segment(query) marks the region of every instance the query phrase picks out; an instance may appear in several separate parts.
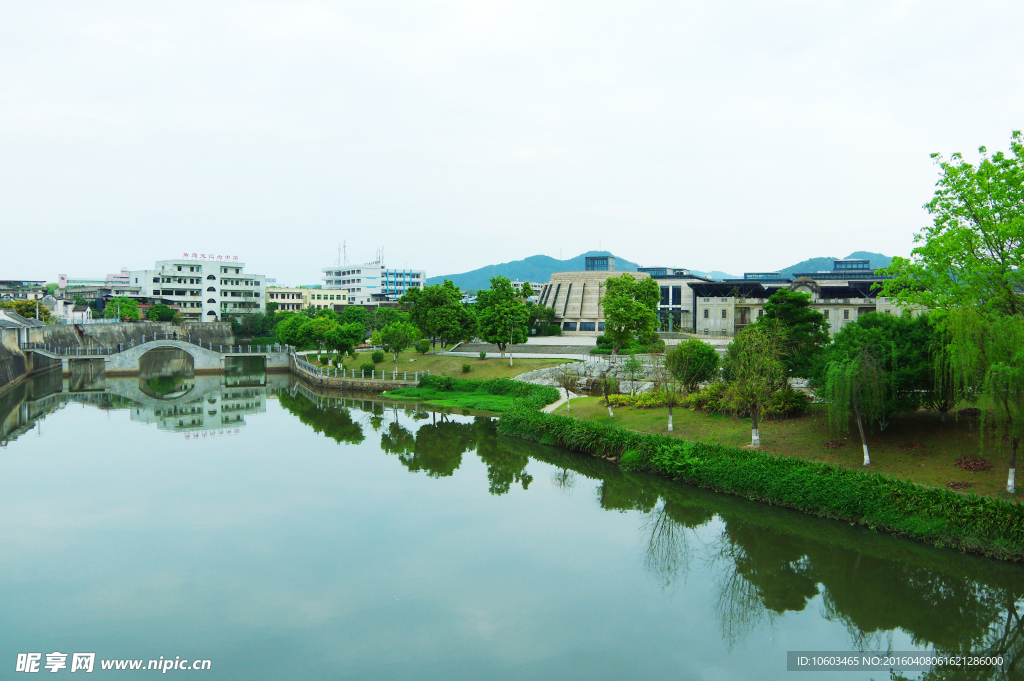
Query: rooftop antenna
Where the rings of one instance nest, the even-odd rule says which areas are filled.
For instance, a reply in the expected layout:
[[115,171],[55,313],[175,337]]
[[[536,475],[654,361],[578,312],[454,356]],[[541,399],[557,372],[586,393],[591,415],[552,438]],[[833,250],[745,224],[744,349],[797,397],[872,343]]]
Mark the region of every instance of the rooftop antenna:
[[339,243],[338,248],[338,255],[337,262],[336,266],[339,267],[341,266],[342,252],[342,247]]
[[342,246],[342,250],[343,264],[347,266],[348,265],[347,252],[347,241],[343,240]]

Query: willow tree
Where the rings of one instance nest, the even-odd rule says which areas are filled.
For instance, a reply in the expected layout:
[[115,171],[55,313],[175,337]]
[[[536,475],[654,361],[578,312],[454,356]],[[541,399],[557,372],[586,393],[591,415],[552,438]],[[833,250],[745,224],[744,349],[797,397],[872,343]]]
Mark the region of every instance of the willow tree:
[[759,416],[775,392],[785,385],[787,372],[784,362],[785,352],[785,336],[777,326],[751,325],[739,333],[731,343],[727,354],[725,372],[730,381],[730,399],[734,409],[741,412],[749,412],[751,416],[752,436],[751,446],[760,446],[759,427]]
[[998,441],[1009,440],[1009,450],[1007,492],[1015,493],[1015,472],[1016,456],[1024,430],[1024,316],[990,316],[975,308],[964,308],[950,312],[948,325],[951,341],[946,348],[944,359],[950,367],[955,391],[978,395],[981,405],[982,434],[987,424],[994,430]]
[[833,359],[827,366],[824,383],[821,394],[827,401],[830,426],[842,433],[848,432],[851,416],[856,420],[863,448],[865,466],[870,465],[870,455],[866,437],[865,422],[870,423],[880,418],[885,413],[887,376],[882,365],[865,345],[856,352],[846,357]]

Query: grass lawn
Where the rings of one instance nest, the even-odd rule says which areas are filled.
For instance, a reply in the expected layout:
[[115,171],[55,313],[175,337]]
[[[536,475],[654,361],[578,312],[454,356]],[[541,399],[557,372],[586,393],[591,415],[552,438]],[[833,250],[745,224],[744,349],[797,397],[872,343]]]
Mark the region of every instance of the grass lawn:
[[[514,366],[510,368],[508,358],[489,357],[483,360],[475,357],[458,357],[427,354],[422,355],[413,350],[401,354],[398,366],[398,371],[421,372],[429,370],[432,375],[449,375],[455,378],[462,378],[476,380],[489,380],[495,378],[511,378],[520,374],[538,369],[561,365],[569,361],[562,359],[524,359],[513,357]],[[359,351],[356,359],[346,358],[344,364],[345,368],[358,370],[363,362],[371,362],[370,351]],[[392,371],[396,367],[391,353],[385,353],[385,360],[376,366],[380,370]],[[462,373],[462,364],[468,364],[472,367],[469,373]],[[307,361],[312,361],[313,355],[307,355]]]
[[[980,451],[978,422],[964,418],[958,420],[950,416],[944,424],[936,412],[916,412],[896,416],[884,432],[873,432],[868,435],[872,464],[869,469],[888,476],[907,479],[924,485],[943,486],[952,481],[965,481],[973,484],[966,491],[1009,499],[1006,491],[1008,444],[999,448],[992,438],[986,438],[984,453]],[[825,442],[844,439],[829,430],[825,409],[813,404],[808,414],[800,418],[760,423],[761,450],[771,453],[833,463],[851,468],[862,468],[863,454],[856,426],[852,425],[842,448],[826,449]],[[734,446],[749,446],[751,435],[750,419],[698,412],[675,408],[673,436]],[[635,407],[614,408],[615,418],[610,420],[602,398],[585,397],[572,400],[572,415],[644,432],[667,434],[667,408],[640,409]],[[964,454],[984,457],[994,464],[990,471],[968,472],[956,467],[953,462]],[[566,405],[561,405],[555,413],[566,415]],[[1024,502],[1024,494],[1018,492],[1013,498]]]

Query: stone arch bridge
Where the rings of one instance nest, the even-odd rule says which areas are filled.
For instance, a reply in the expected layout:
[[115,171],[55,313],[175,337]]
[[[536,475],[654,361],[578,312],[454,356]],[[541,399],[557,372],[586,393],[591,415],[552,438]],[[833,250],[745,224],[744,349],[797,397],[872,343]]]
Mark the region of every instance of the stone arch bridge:
[[139,373],[141,358],[148,352],[159,349],[178,349],[189,355],[193,359],[195,374],[224,373],[227,360],[233,357],[264,357],[266,372],[289,371],[290,348],[278,345],[221,345],[187,340],[161,339],[152,340],[119,348],[62,348],[40,343],[23,343],[20,350],[31,356],[33,370],[44,368],[59,361],[64,375],[70,375],[74,365],[90,366],[102,360],[104,373],[110,375],[131,375]]

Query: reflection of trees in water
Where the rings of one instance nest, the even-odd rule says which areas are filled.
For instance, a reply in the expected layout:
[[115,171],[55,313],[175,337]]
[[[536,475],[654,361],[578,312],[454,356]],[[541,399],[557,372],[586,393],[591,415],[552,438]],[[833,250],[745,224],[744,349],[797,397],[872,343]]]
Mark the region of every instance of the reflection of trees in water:
[[568,469],[563,468],[555,471],[551,477],[552,484],[566,496],[571,496],[576,485],[577,479],[576,473]]
[[473,425],[474,433],[476,437],[476,453],[487,466],[487,475],[489,483],[489,493],[497,495],[508,493],[513,484],[520,484],[526,491],[533,479],[525,470],[530,460],[529,446],[521,440],[513,440],[509,438],[500,438],[491,419],[484,417],[475,417]]
[[278,395],[279,403],[287,410],[299,418],[300,422],[311,427],[317,433],[322,433],[339,443],[346,442],[356,444],[363,441],[364,437],[361,425],[353,420],[350,411],[346,408],[336,407],[332,408],[320,407],[301,394],[293,396],[281,391]]
[[672,502],[665,502],[644,516],[641,526],[646,533],[646,549],[644,563],[647,570],[658,579],[664,588],[668,587],[678,578],[685,580],[692,557],[692,551],[689,539],[690,529],[673,518],[670,509],[665,508]]

